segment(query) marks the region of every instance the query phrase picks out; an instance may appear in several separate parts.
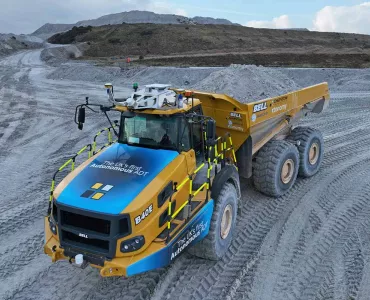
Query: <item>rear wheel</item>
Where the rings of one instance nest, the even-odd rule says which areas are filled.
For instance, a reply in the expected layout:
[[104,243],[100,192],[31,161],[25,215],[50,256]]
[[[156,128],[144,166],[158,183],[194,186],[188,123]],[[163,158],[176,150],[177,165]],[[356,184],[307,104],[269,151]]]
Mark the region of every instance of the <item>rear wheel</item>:
[[296,180],[298,172],[299,158],[299,154],[297,149],[293,144],[286,141],[270,141],[258,152],[253,167],[253,181],[256,188],[261,192],[267,195],[276,197],[282,195],[292,187]]
[[219,195],[215,201],[215,205],[211,221],[209,233],[202,241],[187,250],[188,252],[199,257],[211,260],[218,260],[222,258],[228,249],[231,243],[236,224],[237,208],[238,197],[236,187],[231,183],[227,182],[224,185]]
[[323,157],[324,146],[323,137],[320,131],[312,128],[306,127],[296,127],[292,132],[289,139],[296,144],[300,155],[299,168],[299,175],[303,177],[311,177],[317,173],[321,165]]

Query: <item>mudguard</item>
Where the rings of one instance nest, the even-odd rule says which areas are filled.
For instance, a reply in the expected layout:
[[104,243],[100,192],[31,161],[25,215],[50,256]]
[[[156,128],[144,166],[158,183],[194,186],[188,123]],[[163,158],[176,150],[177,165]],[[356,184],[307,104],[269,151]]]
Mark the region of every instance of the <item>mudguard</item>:
[[239,174],[237,168],[233,165],[227,165],[219,171],[214,180],[212,184],[211,194],[212,200],[214,198],[216,202],[221,190],[226,182],[231,182],[235,187],[237,191],[238,199],[238,209],[240,212],[241,208],[241,200],[240,202],[241,194],[240,187]]
[[252,175],[252,148],[253,150],[252,138],[250,135],[238,150],[237,149],[236,155],[239,172],[238,172],[241,177],[246,178],[246,179],[251,177]]
[[172,241],[166,247],[151,255],[146,257],[139,261],[127,267],[127,276],[132,276],[155,269],[167,266],[187,248],[199,242],[208,235],[209,229],[214,207],[214,201],[210,200],[200,211],[194,219],[190,221],[177,237]]

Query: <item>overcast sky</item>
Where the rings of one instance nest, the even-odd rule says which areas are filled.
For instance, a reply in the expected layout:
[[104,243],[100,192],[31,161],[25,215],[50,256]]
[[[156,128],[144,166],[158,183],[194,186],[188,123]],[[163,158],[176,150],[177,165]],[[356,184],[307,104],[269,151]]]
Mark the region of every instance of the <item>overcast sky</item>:
[[0,33],[30,33],[46,23],[74,23],[82,20],[96,18],[106,14],[132,10],[146,10],[161,13],[171,13],[183,15],[190,17],[197,16],[206,16],[218,18],[225,18],[243,25],[255,27],[282,28],[292,27],[299,28],[307,28],[311,30],[349,32],[370,34],[370,2],[350,0],[329,0],[325,1],[315,0],[286,0],[282,1],[266,0],[251,1],[243,0],[165,0],[161,1],[153,0],[11,0],[0,0]]

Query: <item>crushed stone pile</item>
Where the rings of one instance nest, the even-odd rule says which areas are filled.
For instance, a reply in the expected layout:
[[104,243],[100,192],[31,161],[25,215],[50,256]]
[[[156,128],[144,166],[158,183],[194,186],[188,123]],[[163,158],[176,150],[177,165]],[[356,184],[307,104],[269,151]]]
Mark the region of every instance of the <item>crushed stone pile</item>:
[[7,55],[9,55],[15,52],[20,50],[24,50],[36,48],[40,48],[42,45],[42,40],[36,37],[34,37],[27,35],[2,34],[0,32],[0,57]]
[[253,65],[231,65],[231,66],[214,72],[209,76],[194,86],[195,89],[205,91],[226,94],[243,103],[247,103],[256,101],[285,94],[292,91],[299,89],[299,85],[292,80],[286,75],[276,69],[255,66]]
[[306,69],[301,69],[295,68],[287,69],[281,68],[280,71],[287,76],[293,80],[302,87],[305,87],[323,82],[328,82],[329,86],[331,90],[340,91],[352,91],[356,92],[363,91],[370,91],[370,69],[339,69],[341,68],[333,69],[324,68],[320,69],[316,68]]
[[82,56],[82,51],[75,45],[67,45],[69,46],[57,47],[49,47],[44,49],[41,53],[41,59],[47,63],[47,64],[55,66],[59,66],[61,63],[65,63],[69,61],[70,59],[75,58]]
[[[75,62],[63,64],[48,75],[48,79],[52,79],[59,80],[63,78],[68,78],[69,80],[80,81],[95,82],[93,83],[103,84],[106,82],[111,82],[115,85],[130,88],[134,82],[138,82],[140,86],[148,84],[158,83],[169,84],[175,87],[187,88],[193,86],[207,77],[215,70],[211,68],[174,68],[138,67],[123,68],[117,67],[101,67],[83,63],[73,63]],[[51,59],[56,59],[54,55]],[[41,57],[45,60],[46,56]],[[50,59],[47,58],[49,63]]]
[[121,69],[118,67],[103,67],[91,66],[84,63],[67,63],[62,65],[46,77],[49,79],[60,80],[66,79],[74,81],[81,81],[98,83],[102,85],[107,82],[111,82],[115,83],[121,75]]
[[267,98],[282,95],[300,88],[298,84],[279,70],[271,68],[259,67],[252,65],[234,65],[224,68],[183,68],[165,67],[161,68],[155,67],[133,67],[129,68],[109,67],[99,67],[84,63],[68,63],[62,65],[54,71],[48,75],[48,78],[58,80],[67,78],[74,81],[85,81],[103,84],[106,82],[111,82],[117,86],[130,88],[134,82],[138,82],[140,86],[148,84],[157,83],[170,84],[174,87],[210,92],[227,94],[244,103],[248,103]]
[[216,70],[213,68],[168,68],[149,67],[140,70],[142,71],[136,73],[133,77],[127,77],[132,81],[138,82],[142,85],[157,83],[171,84],[173,87],[186,88],[191,88],[197,85],[201,81],[209,77]]

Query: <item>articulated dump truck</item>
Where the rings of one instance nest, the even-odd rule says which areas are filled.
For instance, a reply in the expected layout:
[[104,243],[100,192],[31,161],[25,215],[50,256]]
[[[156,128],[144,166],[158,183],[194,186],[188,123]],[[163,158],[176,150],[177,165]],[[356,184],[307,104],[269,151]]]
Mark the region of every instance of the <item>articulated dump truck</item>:
[[[153,84],[140,89],[135,85],[133,94],[127,99],[115,99],[112,84],[106,84],[109,102],[105,105],[87,102],[76,107],[75,121],[79,129],[83,129],[86,111],[104,113],[111,125],[98,133],[91,144],[85,146],[56,171],[53,177],[48,210],[45,220],[45,253],[51,257],[52,261],[67,260],[76,267],[84,268],[89,265],[99,269],[102,277],[115,276],[128,277],[168,265],[184,251],[205,259],[217,260],[222,258],[231,243],[241,205],[240,177],[251,178],[255,189],[269,196],[278,197],[288,191],[296,181],[297,176],[309,177],[318,172],[323,158],[323,136],[318,130],[306,127],[296,127],[298,121],[309,113],[320,113],[327,108],[329,101],[329,90],[326,82],[274,98],[244,104],[226,95],[202,92],[174,89],[167,85]],[[77,166],[76,160],[85,154],[88,159]],[[97,146],[105,134],[108,143]],[[65,169],[69,174],[61,181],[61,172]],[[115,113],[116,120],[110,121]]]

